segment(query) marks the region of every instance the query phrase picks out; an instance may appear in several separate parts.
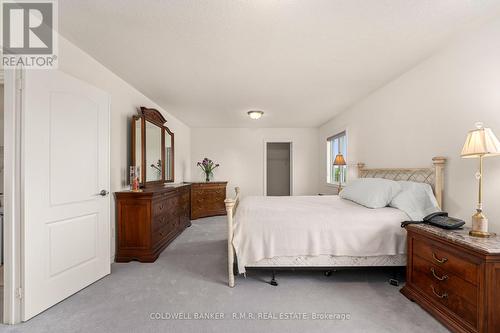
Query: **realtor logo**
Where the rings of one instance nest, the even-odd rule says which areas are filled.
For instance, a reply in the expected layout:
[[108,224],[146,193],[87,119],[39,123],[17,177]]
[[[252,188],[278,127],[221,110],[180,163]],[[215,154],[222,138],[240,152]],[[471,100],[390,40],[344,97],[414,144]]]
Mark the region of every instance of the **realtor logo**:
[[16,67],[21,65],[25,67],[48,68],[55,68],[56,56],[56,46],[57,36],[56,29],[57,17],[56,4],[55,0],[46,0],[42,1],[38,0],[25,1],[17,0],[8,0],[2,2],[2,48],[3,52],[2,63],[5,67]]

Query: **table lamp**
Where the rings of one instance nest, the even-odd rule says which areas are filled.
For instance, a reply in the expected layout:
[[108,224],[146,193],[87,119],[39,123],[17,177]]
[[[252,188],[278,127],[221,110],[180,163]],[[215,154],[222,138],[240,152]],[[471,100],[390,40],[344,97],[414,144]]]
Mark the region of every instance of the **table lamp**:
[[[334,166],[345,166],[346,164],[345,160],[342,154],[337,154],[333,163]],[[339,194],[342,188],[342,177],[343,171],[341,171],[341,173],[339,176],[339,181],[338,192]],[[342,170],[341,168],[340,170]]]
[[482,200],[483,176],[483,158],[489,156],[500,155],[500,142],[493,133],[490,128],[484,128],[482,123],[476,123],[476,129],[469,131],[461,153],[461,158],[479,158],[479,171],[475,174],[479,182],[479,188],[477,212],[472,217],[472,228],[469,234],[476,237],[490,237],[495,234],[488,232],[488,220],[483,213]]

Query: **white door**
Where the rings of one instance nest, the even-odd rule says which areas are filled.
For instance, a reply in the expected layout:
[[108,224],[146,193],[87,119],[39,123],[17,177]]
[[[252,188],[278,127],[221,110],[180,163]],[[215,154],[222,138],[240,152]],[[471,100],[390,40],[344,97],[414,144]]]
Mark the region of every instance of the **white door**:
[[23,195],[24,227],[22,231],[22,258],[23,278],[22,320],[27,320],[106,275],[110,273],[110,199],[108,193],[110,187],[109,162],[109,96],[104,92],[57,70],[26,70],[24,74],[22,95],[22,189]]

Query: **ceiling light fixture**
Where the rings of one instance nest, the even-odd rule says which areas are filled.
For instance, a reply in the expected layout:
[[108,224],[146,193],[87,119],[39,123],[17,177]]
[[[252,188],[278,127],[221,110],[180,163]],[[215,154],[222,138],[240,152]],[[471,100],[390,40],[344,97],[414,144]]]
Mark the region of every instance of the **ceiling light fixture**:
[[250,118],[256,120],[261,118],[264,113],[263,111],[255,110],[251,110],[253,111],[248,111],[247,113]]

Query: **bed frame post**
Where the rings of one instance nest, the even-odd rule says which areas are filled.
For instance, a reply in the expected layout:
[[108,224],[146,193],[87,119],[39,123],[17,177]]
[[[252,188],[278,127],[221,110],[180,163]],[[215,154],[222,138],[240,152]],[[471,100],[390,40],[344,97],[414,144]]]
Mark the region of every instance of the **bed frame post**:
[[434,164],[435,172],[435,186],[434,190],[437,201],[440,208],[443,209],[444,184],[444,170],[447,159],[444,157],[435,157],[432,159]]
[[234,249],[232,244],[234,228],[233,230],[233,219],[239,200],[240,187],[235,188],[236,195],[234,199],[225,199],[225,205],[227,214],[228,228],[228,239],[227,243],[228,253],[228,283],[230,287],[234,287],[235,283],[234,272],[233,264],[234,266]]

